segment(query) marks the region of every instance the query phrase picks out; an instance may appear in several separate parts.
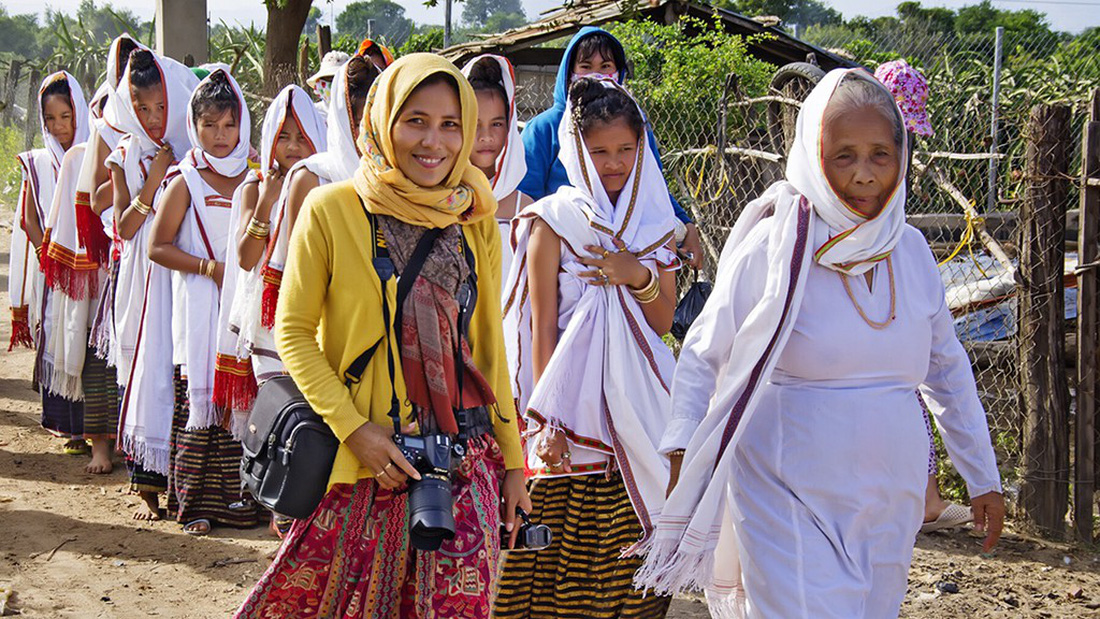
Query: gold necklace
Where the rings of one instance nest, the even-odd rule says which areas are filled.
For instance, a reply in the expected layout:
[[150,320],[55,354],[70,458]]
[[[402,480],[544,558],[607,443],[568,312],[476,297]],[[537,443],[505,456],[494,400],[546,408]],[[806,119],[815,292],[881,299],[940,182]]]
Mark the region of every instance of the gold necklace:
[[865,323],[874,329],[879,330],[884,329],[892,323],[896,317],[896,302],[895,279],[891,258],[887,257],[886,261],[889,278],[889,283],[890,305],[889,314],[886,320],[880,322],[871,320],[867,315],[854,296],[849,283],[849,276],[842,273],[838,272],[838,276],[842,279],[842,283],[849,298],[855,307],[858,313]]

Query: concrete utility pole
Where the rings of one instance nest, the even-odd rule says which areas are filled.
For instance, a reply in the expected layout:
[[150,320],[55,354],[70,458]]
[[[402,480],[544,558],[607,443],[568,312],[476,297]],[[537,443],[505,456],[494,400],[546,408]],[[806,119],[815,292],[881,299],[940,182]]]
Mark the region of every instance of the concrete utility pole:
[[156,48],[158,53],[183,62],[187,56],[191,57],[195,65],[206,63],[208,58],[207,0],[156,0]]

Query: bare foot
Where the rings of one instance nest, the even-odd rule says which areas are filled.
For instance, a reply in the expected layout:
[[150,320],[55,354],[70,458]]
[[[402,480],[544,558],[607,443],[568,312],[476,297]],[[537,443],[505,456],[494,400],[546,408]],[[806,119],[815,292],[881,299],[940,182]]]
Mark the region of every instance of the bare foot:
[[71,455],[87,455],[90,449],[86,441],[81,438],[75,438],[73,439],[69,439],[62,447],[64,453]]
[[113,470],[113,463],[111,458],[112,448],[111,441],[106,439],[92,439],[92,460],[85,468],[85,472],[91,474],[110,474]]
[[157,521],[161,520],[158,496],[156,492],[138,492],[143,502],[133,514],[133,519],[141,521]]

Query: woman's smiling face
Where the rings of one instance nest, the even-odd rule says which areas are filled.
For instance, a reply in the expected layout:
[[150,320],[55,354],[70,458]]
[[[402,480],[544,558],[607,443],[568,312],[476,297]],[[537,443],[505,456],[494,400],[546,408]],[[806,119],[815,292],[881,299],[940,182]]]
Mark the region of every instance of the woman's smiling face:
[[418,87],[404,103],[391,130],[391,136],[396,160],[395,164],[407,178],[422,187],[434,187],[443,183],[454,167],[463,146],[462,114],[458,93],[455,86],[445,81],[437,81],[426,86]]

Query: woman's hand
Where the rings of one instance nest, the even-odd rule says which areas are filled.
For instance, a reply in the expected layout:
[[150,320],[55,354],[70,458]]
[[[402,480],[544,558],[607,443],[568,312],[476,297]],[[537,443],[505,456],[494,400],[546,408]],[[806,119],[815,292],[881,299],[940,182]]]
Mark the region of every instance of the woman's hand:
[[564,432],[551,428],[546,428],[540,433],[536,447],[536,455],[555,473],[572,473],[571,462],[571,454],[568,448],[568,443]]
[[404,456],[392,440],[392,429],[377,424],[366,422],[344,440],[361,464],[369,469],[380,486],[387,489],[395,489],[404,484],[410,477],[420,481],[421,475]]
[[213,275],[213,279],[220,291],[222,287],[224,278],[225,262],[216,262],[214,271]]
[[633,254],[626,250],[625,244],[619,239],[613,239],[618,251],[612,252],[599,246],[589,245],[584,248],[592,253],[592,257],[579,257],[578,261],[594,269],[580,273],[580,276],[591,278],[589,284],[601,286],[613,286],[624,285],[637,290],[644,288],[649,282],[651,273]]
[[175,161],[174,153],[170,144],[167,142],[161,146],[153,157],[147,179],[156,179],[155,185],[159,185],[171,164]]
[[260,182],[260,190],[258,203],[254,217],[262,220],[267,219],[270,215],[270,210],[278,198],[281,193],[286,176],[283,170],[277,168],[270,171]]
[[686,224],[687,233],[678,249],[678,254],[691,266],[698,269],[703,267],[704,257],[701,240],[697,226],[693,223]]
[[516,525],[516,508],[519,507],[528,513],[532,513],[532,504],[526,488],[526,483],[523,469],[511,469],[506,471],[501,487],[502,501],[502,518],[505,525],[505,529],[510,535],[504,547],[513,548],[520,528]]
[[971,499],[971,506],[973,514],[974,530],[988,533],[983,543],[983,552],[990,553],[996,545],[1002,532],[1005,513],[1004,499],[1002,493],[990,492]]
[[683,460],[683,453],[676,453],[674,454],[669,454],[670,464],[670,475],[668,484],[666,490],[666,498],[671,495],[671,494],[678,482],[679,477]]

